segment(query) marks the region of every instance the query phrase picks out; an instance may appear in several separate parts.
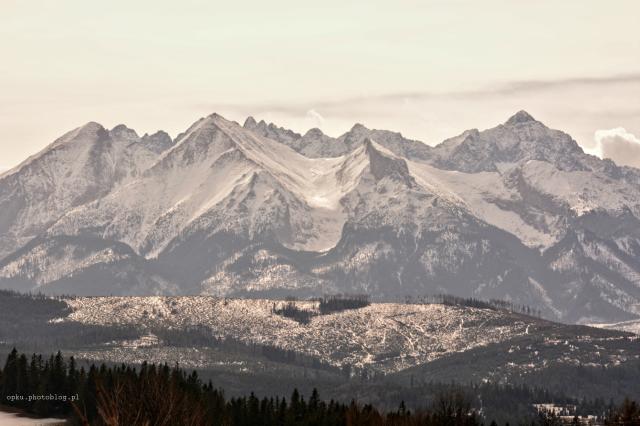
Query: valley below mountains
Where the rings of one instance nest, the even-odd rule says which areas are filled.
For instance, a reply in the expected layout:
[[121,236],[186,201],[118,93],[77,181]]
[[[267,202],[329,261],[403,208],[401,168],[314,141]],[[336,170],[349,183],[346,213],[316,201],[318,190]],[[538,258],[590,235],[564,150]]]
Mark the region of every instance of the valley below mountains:
[[73,358],[79,367],[94,364],[140,366],[151,363],[197,371],[201,377],[210,379],[230,396],[254,393],[266,396],[285,395],[295,388],[308,395],[315,387],[328,398],[348,402],[354,399],[362,403],[373,403],[386,409],[395,409],[403,400],[413,409],[425,406],[427,396],[445,386],[462,386],[494,409],[504,412],[502,399],[492,403],[484,400],[494,391],[506,398],[514,391],[517,401],[506,412],[517,406],[523,413],[503,412],[508,418],[532,414],[531,404],[569,398],[575,401],[620,401],[626,396],[636,398],[640,393],[640,341],[638,335],[627,332],[553,322],[511,310],[468,299],[445,298],[440,301],[403,303],[352,303],[356,299],[324,298],[319,301],[293,301],[269,299],[236,299],[205,296],[49,297],[0,291],[0,350],[8,353],[15,347],[27,353],[50,352],[52,347]]
[[586,154],[569,135],[545,126],[522,110],[497,127],[481,131],[472,129],[432,147],[390,131],[369,129],[359,124],[335,139],[314,128],[303,135],[250,117],[243,125],[214,114],[200,119],[174,139],[164,132],[141,136],[122,124],[110,130],[91,122],[66,134],[13,169],[0,175],[0,288],[26,292],[88,296],[205,296],[254,298],[315,297],[327,294],[369,294],[375,302],[395,302],[437,294],[507,301],[539,310],[544,318],[570,323],[633,324],[640,316],[640,171]]

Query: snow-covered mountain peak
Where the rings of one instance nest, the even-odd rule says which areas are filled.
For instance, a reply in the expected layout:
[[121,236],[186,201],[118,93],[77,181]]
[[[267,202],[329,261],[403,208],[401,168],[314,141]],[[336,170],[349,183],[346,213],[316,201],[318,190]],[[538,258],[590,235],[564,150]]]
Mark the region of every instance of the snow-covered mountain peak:
[[86,142],[88,143],[105,140],[109,139],[109,133],[101,124],[92,121],[66,133],[55,141],[48,147],[47,147],[35,156],[38,156],[47,152],[51,148],[56,147],[70,143],[81,142]]
[[194,123],[183,133],[176,139],[176,149],[183,145],[190,144],[195,144],[198,142],[204,142],[208,143],[212,142],[212,135],[220,130],[219,123],[225,119],[215,113],[200,119]]
[[562,170],[584,170],[589,168],[584,161],[584,153],[577,143],[566,133],[548,128],[542,123],[534,119],[526,112],[520,111],[508,120],[506,124],[482,131],[472,130],[445,141],[434,148],[432,163],[442,168],[474,173],[484,171],[490,172],[497,171],[502,164],[513,164],[534,160],[547,162]]
[[131,135],[125,127],[116,128],[113,135],[98,123],[90,122],[67,133],[2,177],[0,181],[0,211],[5,210],[0,220],[0,258],[4,250],[25,242],[37,236],[56,221],[71,210],[105,196],[117,186],[140,173],[148,167],[157,159],[157,155],[145,149],[137,143],[129,143],[126,137]]
[[192,136],[199,131],[206,129],[210,129],[215,126],[216,120],[223,119],[225,118],[215,112],[205,117],[202,117],[197,120],[183,132],[179,134],[175,139],[175,145],[181,145],[184,140],[185,139]]
[[242,126],[215,113],[198,120],[174,140],[163,131],[141,137],[123,124],[108,131],[96,122],[72,130],[14,170],[0,176],[0,257],[16,254],[4,270],[0,260],[0,286],[28,289],[52,286],[50,292],[110,293],[115,282],[125,292],[167,291],[225,294],[278,291],[297,292],[304,296],[333,292],[366,292],[379,297],[441,293],[487,298],[503,298],[540,307],[550,315],[569,320],[593,315],[616,320],[639,314],[640,252],[640,174],[584,154],[569,135],[547,127],[521,111],[505,123],[484,131],[471,129],[432,148],[393,131],[369,129],[359,124],[335,139],[314,128],[302,135],[249,116]]
[[505,125],[516,125],[524,123],[533,122],[537,121],[529,114],[529,113],[523,110],[520,110],[515,114],[508,119],[505,123]]

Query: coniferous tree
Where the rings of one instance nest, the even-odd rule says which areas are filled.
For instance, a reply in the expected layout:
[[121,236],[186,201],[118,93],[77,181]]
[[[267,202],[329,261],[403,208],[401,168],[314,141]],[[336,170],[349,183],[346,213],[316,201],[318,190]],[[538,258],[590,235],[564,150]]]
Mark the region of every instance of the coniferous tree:
[[7,357],[3,371],[2,395],[4,401],[7,396],[16,394],[17,388],[17,363],[18,353],[15,347]]

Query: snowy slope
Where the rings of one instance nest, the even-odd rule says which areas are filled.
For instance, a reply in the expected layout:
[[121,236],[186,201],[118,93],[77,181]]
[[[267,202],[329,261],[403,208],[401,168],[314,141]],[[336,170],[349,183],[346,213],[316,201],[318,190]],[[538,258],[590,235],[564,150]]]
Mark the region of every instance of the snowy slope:
[[114,191],[105,198],[70,213],[51,229],[54,234],[68,234],[99,226],[103,237],[123,241],[148,257],[156,257],[170,241],[188,229],[201,229],[206,227],[207,232],[232,231],[252,238],[263,233],[273,233],[279,241],[290,248],[320,251],[335,245],[344,222],[344,216],[339,203],[341,197],[355,185],[359,168],[363,169],[365,159],[359,157],[360,165],[356,164],[353,177],[338,176],[337,172],[345,159],[309,159],[278,143],[245,131],[241,127],[214,114],[203,120],[179,138],[175,147],[170,150],[139,179]]
[[119,184],[137,176],[157,159],[157,154],[143,144],[136,143],[139,138],[135,133],[124,126],[118,126],[110,132],[97,123],[89,123],[64,135],[42,151],[0,177],[0,257],[26,243],[32,238],[44,232],[48,227],[71,209],[105,196]]

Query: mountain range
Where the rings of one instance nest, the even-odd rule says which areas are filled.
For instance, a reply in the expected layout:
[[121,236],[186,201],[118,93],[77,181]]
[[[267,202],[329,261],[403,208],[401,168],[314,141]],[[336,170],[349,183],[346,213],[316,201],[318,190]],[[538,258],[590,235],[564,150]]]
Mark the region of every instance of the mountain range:
[[215,114],[200,119],[174,139],[164,132],[141,136],[122,124],[110,130],[91,122],[66,134],[13,169],[0,175],[0,288],[56,294],[97,295],[208,295],[257,297],[312,296],[334,293],[367,293],[377,300],[394,300],[442,293],[484,299],[502,299],[539,309],[545,317],[559,321],[587,323],[628,321],[640,318],[640,171],[586,154],[569,135],[546,126],[522,110],[497,127],[482,131],[473,128],[432,147],[390,131],[369,129],[359,123],[337,139],[313,128],[303,135],[250,117],[241,125]]

